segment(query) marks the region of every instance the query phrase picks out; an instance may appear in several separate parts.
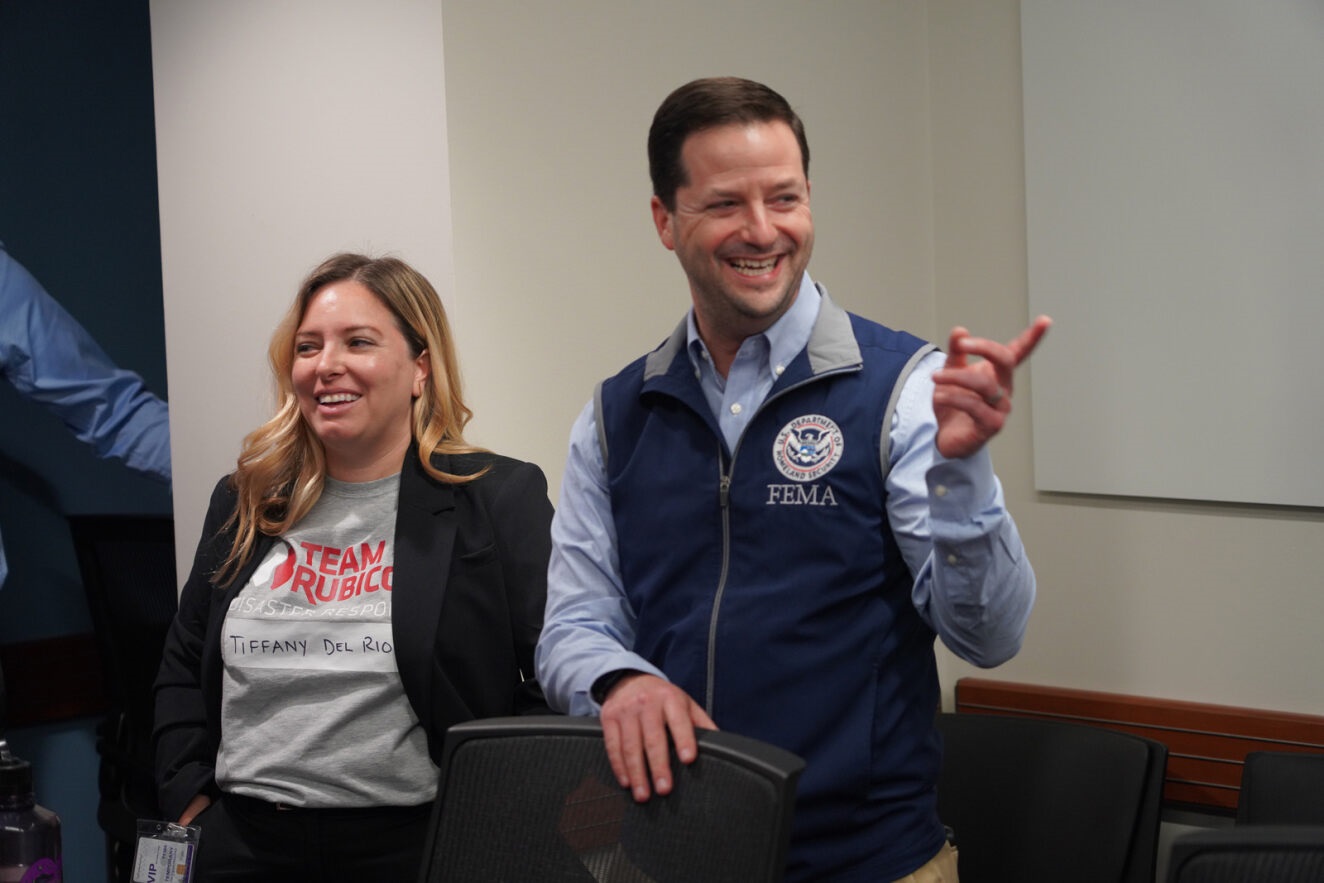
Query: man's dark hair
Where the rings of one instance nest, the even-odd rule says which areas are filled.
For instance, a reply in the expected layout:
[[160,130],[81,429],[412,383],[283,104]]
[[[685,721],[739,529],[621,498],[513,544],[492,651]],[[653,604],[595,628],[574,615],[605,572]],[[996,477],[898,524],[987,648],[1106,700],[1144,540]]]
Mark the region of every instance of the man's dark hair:
[[790,127],[799,144],[804,174],[808,179],[809,151],[803,123],[781,95],[763,84],[736,77],[719,77],[694,80],[673,91],[656,111],[648,136],[648,153],[653,192],[670,212],[675,210],[675,195],[678,188],[689,182],[681,157],[683,144],[690,135],[700,131],[731,124],[745,124],[781,121]]

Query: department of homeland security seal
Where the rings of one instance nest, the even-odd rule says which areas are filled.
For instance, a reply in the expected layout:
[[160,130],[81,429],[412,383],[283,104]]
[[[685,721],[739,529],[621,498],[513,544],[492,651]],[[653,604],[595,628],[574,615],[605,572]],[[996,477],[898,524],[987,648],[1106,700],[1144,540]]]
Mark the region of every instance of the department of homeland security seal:
[[839,461],[843,453],[844,443],[842,432],[835,422],[823,415],[804,415],[789,422],[777,435],[773,448],[773,459],[779,471],[787,478],[799,482],[813,481],[828,473]]

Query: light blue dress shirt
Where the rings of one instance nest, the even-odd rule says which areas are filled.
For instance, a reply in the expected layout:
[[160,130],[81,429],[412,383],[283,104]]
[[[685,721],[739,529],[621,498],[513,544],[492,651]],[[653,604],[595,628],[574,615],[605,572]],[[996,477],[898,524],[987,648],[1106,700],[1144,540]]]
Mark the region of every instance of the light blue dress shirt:
[[[903,385],[891,425],[887,512],[895,538],[914,579],[911,596],[915,608],[954,653],[973,664],[989,667],[1008,660],[1020,647],[1035,595],[1035,579],[986,448],[968,458],[950,461],[937,453],[932,374],[945,364],[945,354],[936,351],[923,358]],[[592,400],[572,426],[569,453],[553,525],[546,619],[536,658],[538,677],[552,706],[572,714],[595,714],[601,709],[589,693],[594,680],[611,671],[630,669],[666,676],[632,651],[635,616],[621,584],[618,547]],[[822,299],[807,273],[791,308],[767,332],[745,339],[724,379],[716,370],[689,311],[688,352],[706,397],[731,450],[784,368],[807,345]]]
[[[87,333],[0,244],[0,374],[25,397],[41,403],[58,416],[79,440],[91,445],[99,457],[119,459],[136,472],[168,483],[172,477],[167,404],[147,390],[138,374],[118,368]],[[0,543],[0,586],[7,575],[7,563]]]

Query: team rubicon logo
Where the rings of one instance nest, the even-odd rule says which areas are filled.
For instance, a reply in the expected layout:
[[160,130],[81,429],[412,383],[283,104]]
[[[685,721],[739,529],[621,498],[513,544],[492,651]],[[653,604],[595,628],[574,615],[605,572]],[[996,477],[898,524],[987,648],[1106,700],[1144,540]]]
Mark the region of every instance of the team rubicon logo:
[[299,540],[299,551],[288,545],[287,557],[274,568],[271,579],[271,588],[274,592],[288,582],[290,592],[303,591],[310,605],[338,600],[343,601],[367,593],[392,590],[393,565],[383,563],[386,541],[378,541],[375,549],[367,542],[344,548],[325,546]]
[[843,434],[835,422],[823,415],[804,415],[793,420],[784,426],[777,436],[773,447],[773,459],[778,469],[786,478],[799,482],[812,481],[825,475],[838,463],[843,453],[844,443]]

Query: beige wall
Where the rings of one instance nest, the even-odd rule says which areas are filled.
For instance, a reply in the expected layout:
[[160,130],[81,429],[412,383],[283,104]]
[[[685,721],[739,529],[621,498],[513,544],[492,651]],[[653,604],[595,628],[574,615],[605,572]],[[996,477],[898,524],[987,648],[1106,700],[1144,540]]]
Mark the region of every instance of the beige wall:
[[[1324,615],[1324,582],[1310,552],[1324,539],[1324,511],[1041,494],[1034,492],[1028,407],[1019,407],[1016,422],[994,448],[998,469],[1038,573],[1039,597],[1023,653],[992,676],[1014,680],[1309,713],[1324,711],[1324,685],[1316,675],[1324,666],[1324,647],[1316,636]],[[1005,333],[1027,311],[1018,5],[1012,0],[929,3],[935,190],[935,294],[939,326],[961,321]],[[947,681],[972,671],[953,660],[944,666]],[[1266,431],[1290,432],[1293,416]],[[1160,353],[1136,353],[1137,358],[1159,359]]]
[[853,308],[928,333],[932,330],[929,146],[923,4],[679,1],[656,7],[605,0],[539,4],[507,0],[444,0],[448,118],[450,133],[457,294],[463,306],[461,346],[475,408],[474,438],[540,463],[558,484],[570,425],[598,381],[657,344],[679,321],[689,302],[688,288],[674,256],[659,244],[651,221],[645,140],[652,113],[670,90],[693,77],[735,73],[763,80],[788,95],[806,121],[811,141],[812,202],[819,237],[813,266],[833,295]]
[[[987,335],[1009,337],[1027,322],[1018,4],[1014,0],[674,2],[443,0],[445,84],[441,91],[442,32],[434,3],[374,7],[373,23],[413,34],[412,52],[356,52],[354,5],[306,1],[298,19],[266,11],[216,45],[218,21],[180,21],[211,7],[267,10],[266,4],[164,1],[153,4],[154,44],[173,78],[164,84],[158,59],[158,102],[174,100],[160,159],[170,367],[181,543],[192,546],[208,490],[265,404],[262,353],[271,324],[302,269],[331,248],[364,243],[398,251],[451,292],[445,236],[444,141],[408,132],[412,116],[446,107],[454,249],[452,306],[475,418],[474,440],[541,464],[557,488],[570,424],[597,380],[662,339],[688,304],[685,283],[674,258],[658,244],[649,219],[644,139],[651,112],[670,89],[695,76],[735,73],[763,80],[786,94],[807,122],[813,155],[811,175],[818,242],[810,272],[854,311],[934,338],[959,321]],[[993,449],[1000,475],[1040,578],[1039,600],[1023,653],[992,676],[1034,682],[1310,712],[1324,708],[1317,623],[1324,621],[1324,595],[1308,554],[1321,537],[1321,512],[1043,495],[1033,491],[1027,377],[1022,375],[1016,418]],[[276,111],[299,101],[271,102],[273,82],[332,101],[356,77],[313,75],[326,70],[379,71],[381,88],[354,100],[344,119],[323,114],[286,120]],[[353,155],[377,157],[373,172],[391,179],[386,197],[337,210],[323,183]],[[190,106],[222,112],[245,147],[242,164],[216,141],[225,129],[201,138],[180,115]],[[251,67],[254,26],[266,33],[261,81],[211,67],[228,50],[232,67]],[[299,43],[313,21],[342,28],[333,51],[314,55]],[[317,165],[328,132],[354,137],[327,169]],[[236,90],[190,102],[188,76],[210,91],[237,77]],[[192,48],[209,66],[170,51],[179,40],[205,37],[210,44]],[[946,685],[969,669],[942,654]],[[412,98],[384,114],[377,105],[398,93]],[[402,139],[423,150],[391,152]]]
[[399,253],[426,274],[451,304],[449,210],[440,5],[412,0],[281,0],[153,0],[151,7],[158,168],[178,559],[181,581],[189,569],[212,487],[219,477],[233,469],[243,436],[273,413],[266,343],[304,275],[325,257],[341,249]]

